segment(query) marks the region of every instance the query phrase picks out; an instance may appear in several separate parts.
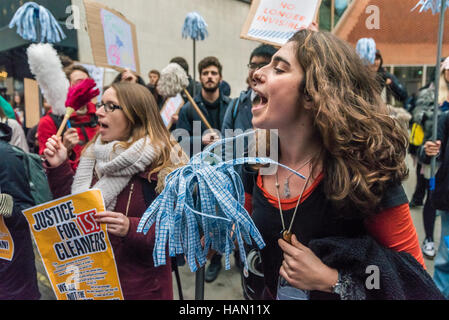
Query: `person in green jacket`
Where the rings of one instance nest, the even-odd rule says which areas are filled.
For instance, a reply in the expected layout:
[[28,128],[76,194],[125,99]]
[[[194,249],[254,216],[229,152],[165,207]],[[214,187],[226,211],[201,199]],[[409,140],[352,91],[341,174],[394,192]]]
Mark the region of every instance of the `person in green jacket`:
[[4,111],[7,117],[11,119],[16,119],[14,111],[11,105],[0,95],[0,106]]

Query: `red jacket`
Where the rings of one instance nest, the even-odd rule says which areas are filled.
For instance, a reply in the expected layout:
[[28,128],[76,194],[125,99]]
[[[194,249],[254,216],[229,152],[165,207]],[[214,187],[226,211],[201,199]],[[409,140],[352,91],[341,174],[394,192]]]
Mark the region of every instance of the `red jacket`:
[[[155,229],[153,225],[146,235],[136,232],[138,224],[143,214],[147,208],[145,201],[143,190],[143,184],[147,178],[148,171],[134,176],[118,196],[116,205],[113,211],[125,214],[129,196],[130,196],[131,185],[134,185],[127,216],[129,217],[130,225],[128,235],[122,238],[109,234],[110,241],[113,249],[122,289],[125,300],[173,300],[173,295],[171,261],[167,251],[166,265],[154,267],[153,258],[153,250],[155,242]],[[53,169],[48,169],[48,180],[55,199],[70,194],[74,173],[68,161],[58,167]],[[151,186],[156,186],[157,181],[152,179]],[[157,196],[154,191],[154,198]],[[154,199],[150,199],[152,203]]]
[[[73,149],[73,155],[70,160],[70,164],[75,171],[78,165],[80,156],[85,144],[93,138],[97,132],[99,127],[95,117],[96,107],[94,103],[88,103],[87,106],[88,112],[84,115],[78,115],[75,111],[71,116],[69,120],[71,124],[71,126],[76,128],[79,136],[80,142]],[[39,154],[43,154],[47,140],[53,135],[57,133],[58,128],[50,115],[51,109],[47,114],[40,119],[38,126],[38,131],[37,131],[39,147]],[[93,126],[87,125],[92,122]],[[84,135],[83,130],[85,131],[86,136]],[[85,140],[87,135],[87,141]]]

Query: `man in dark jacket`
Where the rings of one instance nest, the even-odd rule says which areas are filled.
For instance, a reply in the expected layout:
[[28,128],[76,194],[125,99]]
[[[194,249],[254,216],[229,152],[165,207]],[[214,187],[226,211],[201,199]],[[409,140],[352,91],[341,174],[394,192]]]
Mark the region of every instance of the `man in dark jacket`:
[[7,218],[3,217],[4,223],[10,234],[14,245],[13,257],[11,261],[0,258],[0,300],[38,300],[40,297],[37,281],[37,274],[34,262],[35,260],[29,226],[24,216],[21,211],[34,205],[34,201],[32,197],[22,162],[9,144],[10,134],[5,124],[0,124],[0,153],[2,157],[0,161],[0,183],[1,193],[12,196],[13,200],[13,208],[11,216]]
[[219,139],[221,135],[220,131],[226,111],[230,102],[229,98],[222,94],[219,87],[222,77],[222,67],[218,59],[214,57],[207,57],[199,62],[199,70],[202,89],[194,98],[194,100],[206,119],[214,130],[209,130],[190,102],[184,105],[179,112],[179,118],[175,129],[183,129],[187,131],[189,135],[188,140],[190,148],[182,142],[181,143],[189,157],[201,151],[209,144]]

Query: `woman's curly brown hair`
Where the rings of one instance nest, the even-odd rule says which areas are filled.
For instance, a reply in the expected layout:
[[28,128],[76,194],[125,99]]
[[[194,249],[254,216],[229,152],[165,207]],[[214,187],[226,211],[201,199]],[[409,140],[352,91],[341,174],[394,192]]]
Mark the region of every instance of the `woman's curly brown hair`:
[[356,209],[367,216],[379,211],[382,198],[390,184],[399,183],[407,177],[408,171],[405,162],[408,139],[407,133],[397,122],[389,116],[387,108],[380,97],[380,87],[375,79],[375,75],[362,61],[352,47],[328,32],[316,32],[308,30],[300,30],[289,41],[295,42],[297,58],[304,72],[304,79],[300,88],[301,92],[310,96],[314,102],[314,124],[320,134],[324,150],[323,165],[325,194],[340,208]]

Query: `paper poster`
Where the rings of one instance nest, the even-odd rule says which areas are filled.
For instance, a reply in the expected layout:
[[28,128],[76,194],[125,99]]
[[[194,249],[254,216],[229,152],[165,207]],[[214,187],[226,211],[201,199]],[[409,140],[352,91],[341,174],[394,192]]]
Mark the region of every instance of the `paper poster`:
[[96,97],[97,101],[101,101],[101,99],[103,92],[104,82],[104,78],[105,68],[101,67],[98,67],[94,65],[88,64],[80,64],[88,70],[89,74],[96,84],[98,89],[100,90],[100,94]]
[[184,101],[180,93],[175,96],[168,99],[167,100],[163,107],[161,111],[161,116],[164,122],[164,123],[168,129],[170,128],[172,124],[172,120],[171,119],[173,115],[177,114],[183,105]]
[[3,216],[0,216],[0,259],[11,261],[13,257],[14,253],[14,243],[11,235],[5,223],[4,218]]
[[104,34],[105,43],[108,62],[109,65],[124,68],[128,68],[134,71],[137,71],[135,58],[133,44],[133,40],[131,26],[121,18],[104,9],[101,9],[101,18]]
[[294,33],[300,29],[308,27],[316,18],[322,0],[289,0],[285,1],[273,0],[253,0],[248,17],[241,34],[242,38],[259,41],[279,46],[285,44]]
[[23,211],[29,225],[53,289],[58,300],[90,300],[123,299],[123,296],[114,257],[105,224],[97,224],[94,219],[94,214],[105,210],[102,196],[100,190],[94,189],[78,194],[64,197]]

